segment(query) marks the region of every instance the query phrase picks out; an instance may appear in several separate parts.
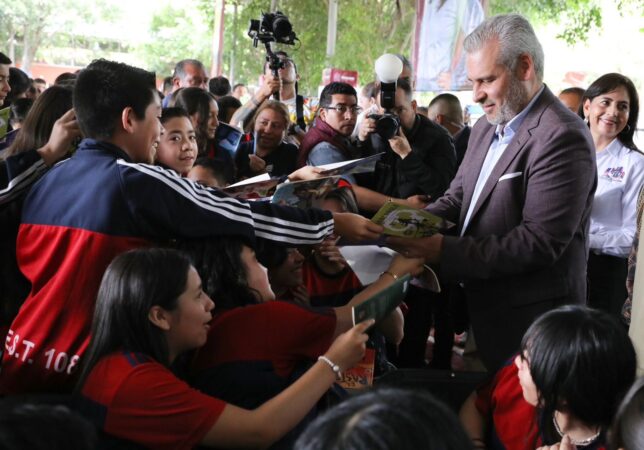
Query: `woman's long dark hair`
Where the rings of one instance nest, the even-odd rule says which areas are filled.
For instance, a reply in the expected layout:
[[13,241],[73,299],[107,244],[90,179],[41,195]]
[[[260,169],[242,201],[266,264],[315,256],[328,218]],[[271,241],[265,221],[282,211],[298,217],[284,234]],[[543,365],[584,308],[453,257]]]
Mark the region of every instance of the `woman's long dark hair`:
[[122,350],[146,354],[158,362],[166,366],[170,365],[168,345],[162,330],[152,323],[148,317],[150,309],[156,304],[169,311],[176,309],[178,299],[186,288],[191,262],[187,255],[173,249],[149,248],[129,251],[116,257],[108,267],[102,279],[98,292],[89,347],[83,359],[81,376],[78,385],[79,390],[91,371],[101,358],[115,351]]
[[632,150],[638,150],[633,140],[635,131],[637,127],[639,111],[639,99],[637,91],[632,81],[627,77],[618,73],[608,73],[600,77],[591,84],[585,92],[582,98],[582,105],[578,114],[584,119],[583,106],[586,100],[592,100],[598,96],[615,90],[620,87],[624,87],[628,93],[630,106],[629,107],[629,116],[626,127],[619,133],[617,137],[623,145]]
[[72,108],[72,90],[70,86],[61,86],[55,85],[47,89],[37,98],[26,117],[22,127],[16,132],[18,133],[15,140],[7,150],[6,155],[7,156],[39,148],[45,145],[49,139],[55,122],[65,113]]
[[208,143],[208,122],[210,111],[210,102],[214,101],[216,103],[215,97],[208,92],[200,88],[192,87],[180,89],[173,94],[173,106],[180,107],[184,109],[191,116],[197,114],[198,118],[196,129],[195,129],[199,151],[199,155],[203,155],[206,151]]
[[539,425],[545,440],[544,444],[551,445],[561,439],[554,429],[552,420],[555,410],[567,412],[588,426],[599,426],[604,433],[610,425],[621,399],[635,378],[636,366],[635,351],[624,327],[606,313],[582,306],[564,306],[543,315],[532,324],[524,336],[521,344],[522,356],[528,358],[531,375],[538,392]]
[[177,248],[190,256],[201,279],[204,292],[216,303],[217,311],[225,310],[257,303],[261,301],[259,293],[249,287],[247,280],[247,274],[245,266],[241,259],[241,254],[244,246],[253,247],[240,238],[234,237],[217,237],[212,238],[193,240],[183,240],[177,243]]

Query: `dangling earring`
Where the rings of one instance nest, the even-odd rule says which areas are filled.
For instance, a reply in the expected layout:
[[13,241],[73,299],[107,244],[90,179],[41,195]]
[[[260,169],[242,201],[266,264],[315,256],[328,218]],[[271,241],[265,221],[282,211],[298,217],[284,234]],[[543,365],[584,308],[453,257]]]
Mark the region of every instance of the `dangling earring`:
[[585,116],[584,120],[585,124],[589,126],[589,120],[588,116]]
[[630,124],[627,124],[626,127],[626,131],[627,133],[630,132],[631,129]]

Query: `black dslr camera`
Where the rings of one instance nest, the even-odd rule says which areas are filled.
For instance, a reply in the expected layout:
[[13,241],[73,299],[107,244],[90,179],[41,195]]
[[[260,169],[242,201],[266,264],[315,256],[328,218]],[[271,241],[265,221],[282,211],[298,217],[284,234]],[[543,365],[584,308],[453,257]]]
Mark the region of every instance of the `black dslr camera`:
[[400,121],[399,116],[392,112],[395,107],[395,96],[397,83],[395,81],[390,83],[380,82],[380,105],[386,111],[382,114],[370,114],[366,117],[376,120],[376,133],[381,136],[384,140],[388,140],[397,135],[400,127]]
[[396,114],[392,113],[385,112],[384,114],[371,114],[366,117],[376,120],[376,127],[375,132],[379,135],[385,140],[389,140],[398,134],[398,131],[400,127],[400,119]]

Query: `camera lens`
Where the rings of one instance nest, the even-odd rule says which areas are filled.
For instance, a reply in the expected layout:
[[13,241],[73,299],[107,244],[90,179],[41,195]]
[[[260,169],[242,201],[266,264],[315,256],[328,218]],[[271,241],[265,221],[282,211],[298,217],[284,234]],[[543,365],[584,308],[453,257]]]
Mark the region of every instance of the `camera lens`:
[[384,139],[388,140],[394,137],[398,132],[399,125],[399,121],[394,115],[385,114],[377,120],[376,125],[376,133]]
[[288,40],[291,34],[292,30],[292,26],[288,20],[285,16],[276,16],[273,23],[273,33],[277,41]]

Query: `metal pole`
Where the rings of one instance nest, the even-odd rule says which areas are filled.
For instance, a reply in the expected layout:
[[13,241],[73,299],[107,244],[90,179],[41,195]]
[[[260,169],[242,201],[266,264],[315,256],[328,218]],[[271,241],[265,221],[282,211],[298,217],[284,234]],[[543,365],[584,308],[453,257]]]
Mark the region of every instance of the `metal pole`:
[[224,16],[225,0],[215,0],[214,4],[215,10],[214,27],[211,58],[212,60],[210,75],[212,77],[222,75],[222,58],[224,34],[223,35],[224,27]]
[[327,60],[334,56],[335,52],[336,39],[337,35],[337,24],[338,4],[338,0],[329,0],[328,18],[327,37],[327,47],[326,52]]

